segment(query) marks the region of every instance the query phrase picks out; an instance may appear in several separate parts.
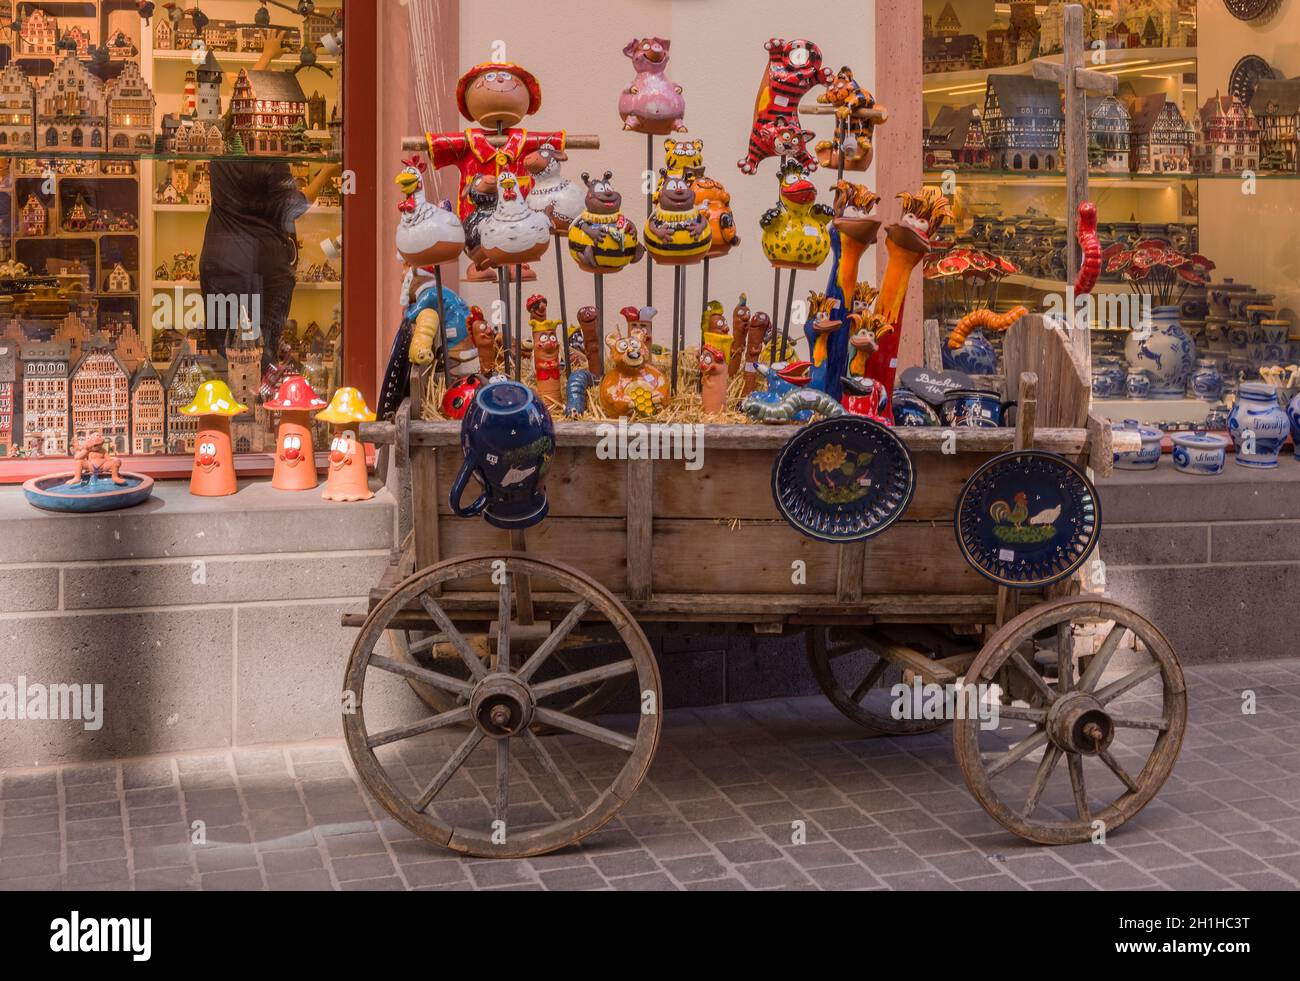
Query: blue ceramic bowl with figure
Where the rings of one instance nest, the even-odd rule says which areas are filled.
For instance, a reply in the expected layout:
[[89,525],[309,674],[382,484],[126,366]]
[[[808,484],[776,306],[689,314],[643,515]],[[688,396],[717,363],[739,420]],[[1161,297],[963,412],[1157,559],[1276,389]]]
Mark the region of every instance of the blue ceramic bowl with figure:
[[960,390],[951,393],[945,398],[940,413],[942,423],[947,426],[973,428],[998,428],[1010,424],[1008,420],[1009,410],[1017,405],[1015,401],[1001,401],[995,393],[976,390]]
[[1223,472],[1226,462],[1227,439],[1198,430],[1198,432],[1178,434],[1172,437],[1174,445],[1172,456],[1176,469],[1184,473],[1195,475],[1216,475]]
[[1161,459],[1163,434],[1159,429],[1142,425],[1136,420],[1129,419],[1120,424],[1114,424],[1111,429],[1116,433],[1136,434],[1140,439],[1142,444],[1138,450],[1113,453],[1114,465],[1117,469],[1130,470],[1148,470],[1155,469]]
[[24,496],[32,505],[43,510],[76,514],[96,513],[135,507],[150,499],[154,485],[153,479],[145,475],[121,472],[122,485],[115,484],[107,475],[93,474],[82,478],[74,484],[69,482],[74,475],[68,473],[32,478],[23,485]]
[[[976,328],[967,338],[963,345],[955,350],[950,349],[946,342],[942,343],[941,350],[942,365],[945,369],[961,371],[971,375],[989,375],[997,372],[997,354],[995,349],[981,330]],[[949,324],[949,335],[955,325],[955,321]]]
[[[461,422],[461,442],[465,459],[449,493],[451,510],[462,518],[480,516],[496,527],[514,530],[528,528],[544,519],[549,507],[543,484],[555,450],[554,426],[547,408],[533,390],[518,382],[502,379],[481,386]],[[482,493],[468,506],[460,503],[471,476],[482,486]]]
[[1235,459],[1237,464],[1258,469],[1270,469],[1278,466],[1278,455],[1290,431],[1288,413],[1280,406],[1275,386],[1257,382],[1242,382],[1238,388],[1238,397],[1228,418],[1228,430],[1237,450]]

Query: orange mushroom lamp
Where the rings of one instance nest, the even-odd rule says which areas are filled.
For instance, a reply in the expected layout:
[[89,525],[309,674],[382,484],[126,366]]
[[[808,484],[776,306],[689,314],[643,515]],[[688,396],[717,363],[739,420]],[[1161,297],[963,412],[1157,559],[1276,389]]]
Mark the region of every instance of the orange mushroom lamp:
[[274,398],[264,403],[267,410],[281,414],[277,431],[275,461],[271,484],[274,489],[290,491],[302,491],[314,489],[318,483],[315,461],[310,413],[326,406],[325,400],[320,399],[303,376],[299,374],[290,374],[283,379]]
[[330,405],[324,410],[316,414],[316,419],[334,425],[334,434],[330,449],[326,488],[322,495],[324,501],[353,502],[371,499],[373,494],[369,487],[365,445],[359,440],[353,427],[360,423],[376,421],[377,416],[368,406],[361,392],[354,387],[342,387],[335,393]]
[[248,412],[248,406],[239,403],[224,380],[214,379],[203,382],[197,390],[191,404],[180,409],[183,415],[199,417],[199,428],[196,439],[190,491],[193,496],[213,497],[228,496],[237,493],[237,484],[231,436],[231,418]]

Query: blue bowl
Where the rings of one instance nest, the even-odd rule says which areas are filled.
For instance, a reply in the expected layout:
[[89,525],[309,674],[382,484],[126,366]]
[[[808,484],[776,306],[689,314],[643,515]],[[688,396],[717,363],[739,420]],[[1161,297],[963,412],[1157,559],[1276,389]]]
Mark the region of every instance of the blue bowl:
[[155,483],[152,477],[124,472],[120,474],[126,485],[115,485],[109,477],[87,477],[75,486],[68,486],[67,481],[73,477],[71,473],[49,475],[28,480],[23,486],[24,495],[33,506],[45,510],[66,513],[84,514],[124,509],[140,505],[150,498]]

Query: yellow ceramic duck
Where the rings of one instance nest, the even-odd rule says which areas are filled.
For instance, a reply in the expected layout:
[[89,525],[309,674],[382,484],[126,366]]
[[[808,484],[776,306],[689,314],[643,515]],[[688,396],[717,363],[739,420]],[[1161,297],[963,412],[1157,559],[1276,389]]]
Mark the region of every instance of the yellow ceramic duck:
[[816,203],[816,190],[803,167],[791,157],[780,169],[780,200],[777,206],[766,211],[760,219],[763,250],[770,263],[778,268],[815,269],[827,258],[831,246],[829,228],[833,213],[830,207]]

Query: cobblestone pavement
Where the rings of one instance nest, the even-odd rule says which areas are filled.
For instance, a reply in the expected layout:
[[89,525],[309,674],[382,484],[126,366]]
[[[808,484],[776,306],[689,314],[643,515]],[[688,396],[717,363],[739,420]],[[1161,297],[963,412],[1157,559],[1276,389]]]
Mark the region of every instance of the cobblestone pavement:
[[[821,698],[800,698],[667,713],[660,748],[648,780],[608,827],[565,853],[518,861],[461,860],[426,843],[389,818],[356,782],[341,741],[0,772],[0,889],[710,889],[1294,889],[1300,881],[1300,664],[1299,660],[1189,669],[1191,723],[1176,770],[1155,801],[1104,845],[1039,848],[1003,832],[971,799],[954,764],[949,731],[898,739],[866,739]],[[198,817],[206,823],[207,844],[191,846],[188,827]],[[791,845],[791,821],[807,821],[807,844]],[[1258,714],[1242,715],[1242,689],[1255,691]]]

